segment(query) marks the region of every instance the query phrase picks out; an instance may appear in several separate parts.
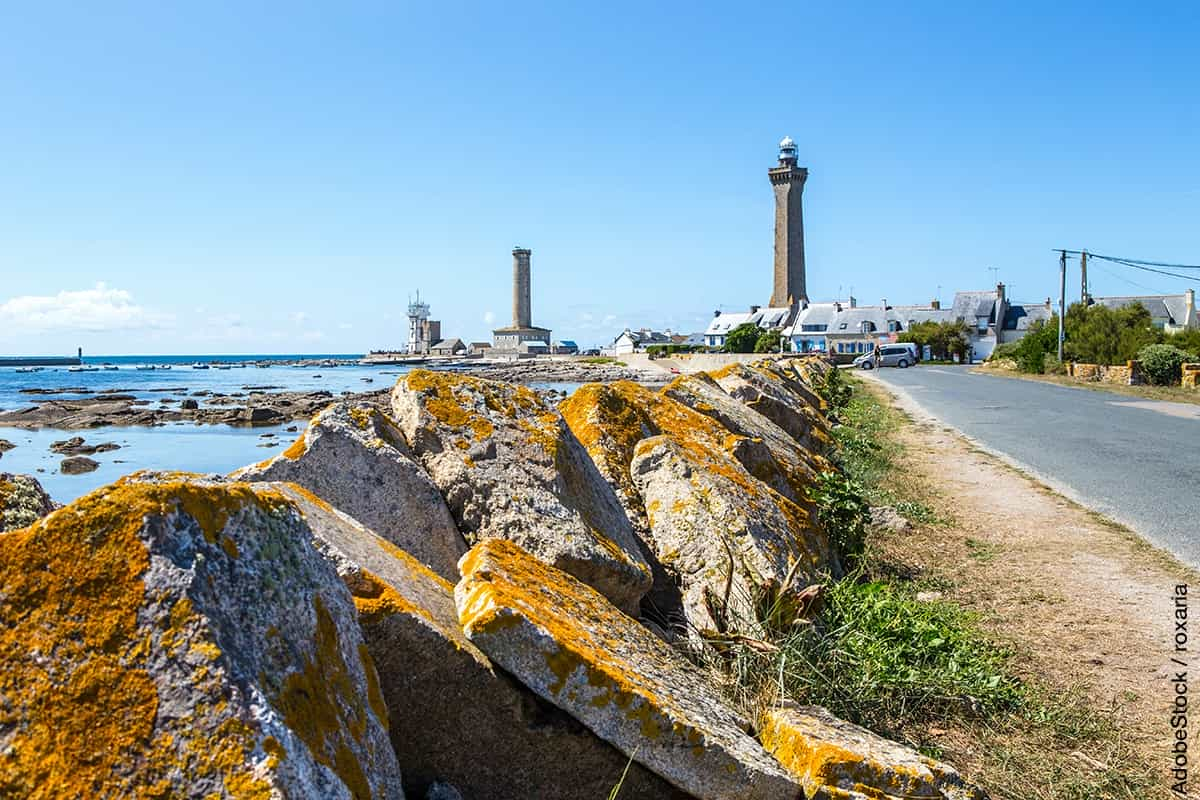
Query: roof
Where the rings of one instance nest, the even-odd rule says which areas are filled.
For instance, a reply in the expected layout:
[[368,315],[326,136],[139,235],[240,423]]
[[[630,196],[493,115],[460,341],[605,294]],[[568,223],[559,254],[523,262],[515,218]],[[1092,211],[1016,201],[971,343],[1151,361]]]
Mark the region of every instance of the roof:
[[[898,322],[905,331],[911,324],[930,321],[941,322],[952,321],[955,315],[951,309],[935,309],[923,306],[862,306],[851,307],[841,303],[814,303],[801,310],[790,329],[790,335],[810,335],[814,333],[851,334],[861,334],[863,322],[871,322],[876,333],[887,333],[889,322]],[[823,331],[805,330],[805,326],[815,326],[826,325]]]
[[562,340],[555,343],[558,346],[573,347],[577,347],[576,341],[572,340]]
[[1173,324],[1182,324],[1186,318],[1186,294],[1176,295],[1117,296],[1107,297],[1093,297],[1094,302],[1114,310],[1127,307],[1139,303],[1147,309],[1153,318],[1165,318]]
[[1003,326],[1004,330],[1014,330],[1027,331],[1033,323],[1038,321],[1047,322],[1051,319],[1053,312],[1045,303],[1018,303],[1008,305],[1006,312]]
[[990,323],[992,320],[997,299],[996,290],[987,290],[985,291],[964,291],[956,292],[952,304],[953,318],[972,321],[980,317],[987,317]]
[[461,348],[465,348],[465,346],[461,339],[456,338],[455,338],[441,340],[431,346],[430,350],[449,350],[453,351]]
[[769,307],[746,312],[721,312],[714,316],[703,335],[723,335],[743,324],[754,324],[761,328],[770,329],[783,327],[787,325],[792,311],[790,307]]

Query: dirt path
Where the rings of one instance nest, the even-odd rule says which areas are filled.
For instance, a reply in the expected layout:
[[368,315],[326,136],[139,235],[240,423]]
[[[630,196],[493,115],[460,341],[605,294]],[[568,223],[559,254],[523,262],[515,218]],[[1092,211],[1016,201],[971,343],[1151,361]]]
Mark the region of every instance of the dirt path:
[[[898,459],[914,480],[934,490],[928,502],[941,517],[954,520],[954,525],[923,526],[914,534],[888,540],[885,545],[895,557],[931,577],[945,577],[948,597],[984,614],[985,626],[1001,640],[1013,643],[1018,669],[1061,691],[1083,690],[1096,706],[1110,709],[1130,745],[1167,780],[1170,755],[1169,709],[1173,698],[1172,675],[1183,668],[1172,664],[1176,584],[1190,583],[1200,605],[1200,576],[1116,525],[1058,495],[930,417],[905,396],[890,399],[914,421],[897,434],[905,449]],[[1200,715],[1192,725],[1191,754],[1200,753]],[[1083,753],[1078,757],[1105,763],[1104,753]],[[868,384],[880,397],[890,396],[887,389],[873,381]],[[1194,650],[1200,651],[1200,631],[1195,631]]]

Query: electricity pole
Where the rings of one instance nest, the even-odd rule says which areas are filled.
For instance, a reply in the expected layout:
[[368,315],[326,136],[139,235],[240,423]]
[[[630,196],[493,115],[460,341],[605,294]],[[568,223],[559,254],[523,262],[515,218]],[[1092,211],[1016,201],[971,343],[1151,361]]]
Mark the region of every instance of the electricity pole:
[[1081,275],[1081,301],[1085,308],[1088,304],[1087,264],[1088,252],[1085,250],[1080,253]]
[[1059,310],[1057,357],[1060,364],[1063,359],[1063,350],[1065,334],[1065,296],[1066,274],[1066,250],[1060,250],[1060,287]]

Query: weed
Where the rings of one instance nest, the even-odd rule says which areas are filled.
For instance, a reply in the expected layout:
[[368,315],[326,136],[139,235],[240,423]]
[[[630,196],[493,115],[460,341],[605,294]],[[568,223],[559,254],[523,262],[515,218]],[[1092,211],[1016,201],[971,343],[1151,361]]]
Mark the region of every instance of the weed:
[[965,543],[969,555],[981,564],[991,563],[995,559],[998,549],[994,544],[967,537]]

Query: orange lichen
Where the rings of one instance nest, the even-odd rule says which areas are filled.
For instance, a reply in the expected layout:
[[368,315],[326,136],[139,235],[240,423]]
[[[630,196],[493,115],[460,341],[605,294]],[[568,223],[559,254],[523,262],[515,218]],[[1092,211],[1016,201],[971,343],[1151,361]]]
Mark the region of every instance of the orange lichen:
[[[644,736],[658,738],[668,731],[690,743],[696,740],[686,725],[671,724],[670,720],[684,717],[647,674],[653,674],[655,665],[673,665],[675,656],[666,645],[618,611],[597,592],[560,571],[538,561],[515,544],[505,540],[489,540],[474,547],[463,560],[461,568],[468,591],[459,609],[460,622],[470,636],[495,636],[512,627],[528,625],[548,633],[554,643],[543,654],[549,680],[548,691],[567,700],[584,683],[588,688],[585,702],[597,708],[615,706],[629,719],[638,721]],[[620,639],[641,655],[639,665],[627,663],[618,653]]]
[[341,652],[337,627],[319,595],[314,595],[313,603],[316,618],[315,657],[306,657],[303,670],[289,674],[284,681],[282,690],[272,702],[283,716],[286,723],[307,745],[317,761],[331,768],[349,789],[354,797],[365,800],[371,797],[370,787],[361,765],[346,741],[346,735],[361,743],[368,722],[367,711],[358,695],[353,679]]
[[297,460],[303,456],[307,451],[307,433],[303,432],[281,455],[290,460]]
[[149,796],[169,785],[168,776],[181,773],[197,779],[216,774],[237,785],[244,796],[266,785],[250,774],[246,756],[254,747],[250,732],[233,731],[218,743],[196,750],[196,738],[178,741],[167,732],[154,733],[158,703],[157,689],[147,667],[148,654],[156,647],[177,647],[194,612],[187,597],[178,598],[169,611],[164,626],[138,626],[138,614],[147,601],[142,577],[149,565],[149,553],[141,537],[147,519],[181,512],[196,521],[208,543],[215,542],[230,516],[260,499],[244,484],[203,487],[170,477],[160,482],[139,482],[127,479],[95,492],[27,528],[0,537],[0,664],[0,695],[9,699],[0,714],[0,727],[11,731],[0,771],[0,795],[29,797],[88,796],[143,793]]
[[353,599],[359,615],[360,624],[371,625],[398,613],[419,616],[432,623],[434,619],[430,611],[411,602],[372,573],[362,569],[353,587]]

